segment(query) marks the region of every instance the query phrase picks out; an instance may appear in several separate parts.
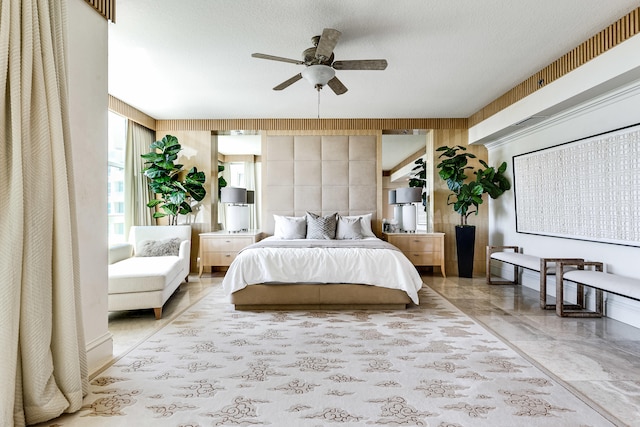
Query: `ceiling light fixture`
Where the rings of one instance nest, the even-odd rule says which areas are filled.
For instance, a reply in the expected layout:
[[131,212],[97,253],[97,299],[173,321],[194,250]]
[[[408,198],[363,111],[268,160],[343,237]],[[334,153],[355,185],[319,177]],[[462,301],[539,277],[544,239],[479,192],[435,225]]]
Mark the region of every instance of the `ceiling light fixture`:
[[319,92],[335,75],[335,71],[332,67],[325,65],[310,65],[304,69],[301,73],[302,77],[309,81]]

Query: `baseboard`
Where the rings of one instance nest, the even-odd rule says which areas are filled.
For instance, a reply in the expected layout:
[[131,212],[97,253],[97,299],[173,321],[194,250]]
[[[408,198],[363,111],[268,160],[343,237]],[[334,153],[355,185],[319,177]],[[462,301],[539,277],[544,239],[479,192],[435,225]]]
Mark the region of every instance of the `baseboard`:
[[[613,319],[640,329],[640,303],[620,296],[604,293],[604,312],[606,317]],[[526,287],[539,292],[539,273],[530,270],[520,269],[520,283]],[[511,280],[513,273],[513,268],[511,265],[503,266],[496,266],[492,265],[491,272],[493,277],[494,276]],[[576,283],[566,282],[565,287],[565,292],[566,298],[569,303],[576,303]],[[547,280],[547,294],[555,298],[556,292],[556,287],[555,276],[549,276]],[[593,310],[595,305],[595,290],[589,288],[585,297],[588,309]]]
[[90,377],[94,374],[102,369],[104,365],[112,360],[113,356],[113,337],[111,333],[107,331],[106,333],[86,343],[86,347],[88,367]]

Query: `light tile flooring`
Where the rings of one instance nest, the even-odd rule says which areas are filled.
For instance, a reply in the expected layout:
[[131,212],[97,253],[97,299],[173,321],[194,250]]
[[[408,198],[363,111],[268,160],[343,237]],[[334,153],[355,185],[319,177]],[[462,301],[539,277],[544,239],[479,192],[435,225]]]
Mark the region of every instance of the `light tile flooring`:
[[[426,284],[446,298],[461,310],[491,330],[535,364],[562,381],[570,388],[594,402],[620,421],[619,425],[640,426],[640,330],[611,319],[577,319],[556,317],[554,310],[540,310],[538,292],[525,287],[515,286],[486,286],[484,276],[471,279],[454,277],[442,278],[437,274],[425,273],[422,278]],[[119,357],[149,336],[221,283],[223,272],[204,273],[202,278],[192,275],[189,282],[181,287],[167,303],[164,308],[163,319],[156,321],[151,310],[110,313],[109,328],[114,337],[114,357]]]

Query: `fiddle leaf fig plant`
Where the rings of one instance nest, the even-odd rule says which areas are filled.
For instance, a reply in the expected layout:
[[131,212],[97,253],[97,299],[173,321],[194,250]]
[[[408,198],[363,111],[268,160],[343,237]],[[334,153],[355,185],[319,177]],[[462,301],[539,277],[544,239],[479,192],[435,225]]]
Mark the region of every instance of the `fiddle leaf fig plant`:
[[206,195],[205,183],[206,177],[205,173],[193,167],[185,173],[183,165],[174,163],[182,148],[175,136],[167,135],[161,140],[153,142],[150,146],[150,152],[140,155],[148,166],[142,171],[148,179],[149,187],[156,198],[148,202],[147,206],[154,210],[153,217],[158,218],[168,217],[170,225],[177,225],[178,215],[186,215],[192,212],[191,201],[201,202]]
[[423,188],[422,196],[422,202],[423,208],[426,213],[427,209],[427,194],[424,190],[427,184],[426,175],[426,163],[423,158],[419,158],[414,162],[415,166],[411,169],[413,174],[410,178],[408,183],[409,187],[418,187]]
[[[461,215],[460,226],[468,226],[468,216],[474,213],[478,214],[479,205],[483,203],[483,194],[487,193],[494,200],[512,187],[504,174],[507,168],[507,163],[503,162],[498,168],[491,167],[482,160],[478,160],[483,167],[475,170],[472,166],[468,165],[468,160],[477,157],[473,154],[465,152],[467,148],[460,146],[448,147],[444,146],[435,149],[442,152],[439,157],[444,159],[437,165],[439,176],[446,181],[448,187],[452,192],[447,199],[447,205],[453,205],[454,211]],[[472,181],[468,181],[467,171],[471,171],[476,178]]]

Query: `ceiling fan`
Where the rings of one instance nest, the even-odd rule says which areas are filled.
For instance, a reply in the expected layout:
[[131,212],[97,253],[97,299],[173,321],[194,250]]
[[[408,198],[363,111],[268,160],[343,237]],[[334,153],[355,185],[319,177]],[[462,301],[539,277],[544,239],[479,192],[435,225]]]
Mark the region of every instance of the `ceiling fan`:
[[333,51],[341,35],[340,31],[326,27],[320,36],[311,37],[314,46],[304,50],[303,55],[303,61],[259,53],[253,53],[251,57],[290,63],[307,66],[304,70],[273,88],[273,90],[282,90],[305,77],[319,92],[326,84],[338,95],[344,94],[348,90],[344,85],[335,75],[335,70],[384,70],[387,66],[387,61],[383,59],[359,60],[348,60],[334,61],[334,55]]

